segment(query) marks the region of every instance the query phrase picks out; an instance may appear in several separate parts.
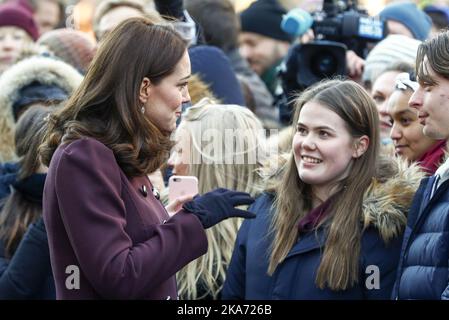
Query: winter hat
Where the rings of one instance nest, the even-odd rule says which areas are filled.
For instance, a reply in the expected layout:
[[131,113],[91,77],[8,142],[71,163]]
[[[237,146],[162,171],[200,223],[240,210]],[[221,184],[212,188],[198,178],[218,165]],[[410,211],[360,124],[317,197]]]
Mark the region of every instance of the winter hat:
[[362,79],[365,82],[373,83],[378,74],[383,71],[386,67],[396,62],[404,62],[415,65],[417,51],[421,41],[402,35],[393,34],[388,36],[383,40],[381,41],[371,50],[366,59]]
[[17,121],[20,111],[25,107],[31,104],[39,102],[45,103],[46,102],[55,102],[53,101],[62,102],[68,98],[68,92],[63,89],[57,85],[51,85],[43,84],[39,82],[35,81],[20,90],[18,99],[12,105],[14,118]]
[[446,25],[448,25],[449,23],[449,7],[447,6],[427,5],[427,6],[423,8],[423,11],[429,14],[433,20],[432,14],[440,15],[446,21]]
[[[49,57],[39,56],[35,56],[23,60],[13,65],[0,76],[0,88],[3,88],[0,92],[0,117],[11,118],[12,114],[19,105],[25,106],[26,104],[37,101],[37,97],[43,97],[43,101],[70,95],[78,86],[82,80],[82,75],[71,66],[64,62]],[[53,89],[57,86],[60,90]],[[46,92],[49,95],[47,100]],[[39,89],[44,89],[40,93]]]
[[429,16],[423,11],[417,7],[415,3],[409,2],[400,2],[387,5],[379,14],[380,18],[386,20],[393,20],[399,22],[408,28],[416,39],[424,41],[428,36],[432,26],[432,22]]
[[286,11],[278,4],[276,0],[259,0],[254,2],[245,10],[240,14],[241,26],[241,30],[244,32],[253,32],[271,38],[283,41],[291,42],[294,38],[282,30],[281,25],[282,18]]
[[41,36],[38,41],[38,44],[45,46],[58,58],[74,67],[83,74],[85,74],[89,65],[92,60],[95,53],[95,44],[93,40],[83,32],[71,29],[66,28],[62,29],[58,29],[50,31]]
[[31,13],[25,8],[17,4],[8,3],[0,5],[0,27],[5,26],[13,26],[22,29],[28,33],[35,42],[39,37],[37,25],[36,24]]
[[[36,11],[36,3],[34,4],[31,3],[30,0],[17,0],[13,2],[24,8],[32,14]],[[13,1],[9,1],[10,4]]]
[[[70,96],[73,91],[80,85],[83,77],[75,68],[62,61],[47,57],[39,56],[35,56],[20,61],[9,68],[0,76],[0,161],[10,161],[14,159],[14,142],[15,114],[19,114],[21,109],[20,104],[24,107],[26,102],[45,102],[51,100],[59,100],[64,96]],[[37,100],[40,96],[44,100]],[[40,88],[44,91],[39,92]]]
[[244,106],[245,102],[239,82],[228,58],[221,49],[211,46],[202,45],[189,48],[189,53],[191,64],[192,74],[198,74],[201,80],[207,84],[214,95],[224,104],[235,104]]

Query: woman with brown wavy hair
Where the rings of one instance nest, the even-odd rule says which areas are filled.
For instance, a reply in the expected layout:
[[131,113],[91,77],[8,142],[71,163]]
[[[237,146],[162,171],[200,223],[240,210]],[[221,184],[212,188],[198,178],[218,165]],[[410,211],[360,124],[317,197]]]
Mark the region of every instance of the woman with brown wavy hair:
[[189,262],[206,252],[207,242],[204,230],[231,216],[250,217],[250,213],[233,207],[254,202],[248,194],[221,189],[191,199],[187,197],[178,199],[164,208],[147,175],[159,168],[167,159],[171,146],[170,135],[181,112],[181,105],[190,99],[187,86],[191,71],[186,42],[171,27],[153,24],[145,18],[133,18],[125,21],[105,37],[96,54],[81,85],[62,110],[51,117],[46,139],[41,148],[42,159],[49,167],[44,193],[44,219],[48,232],[50,254],[58,299],[93,299],[104,298],[127,299],[172,299],[177,297],[175,273]]

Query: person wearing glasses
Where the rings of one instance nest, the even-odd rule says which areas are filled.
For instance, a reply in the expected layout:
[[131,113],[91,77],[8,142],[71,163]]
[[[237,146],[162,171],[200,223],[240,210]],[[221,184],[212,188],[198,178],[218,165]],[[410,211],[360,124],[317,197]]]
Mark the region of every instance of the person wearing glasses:
[[409,73],[400,73],[396,78],[395,90],[390,97],[388,104],[387,111],[392,120],[392,127],[390,133],[395,149],[395,154],[405,159],[410,162],[417,162],[424,171],[430,175],[434,174],[438,167],[444,160],[446,140],[436,140],[426,136],[423,133],[423,126],[420,122],[417,110],[409,106],[408,103],[414,91],[418,89],[419,84],[412,80]]

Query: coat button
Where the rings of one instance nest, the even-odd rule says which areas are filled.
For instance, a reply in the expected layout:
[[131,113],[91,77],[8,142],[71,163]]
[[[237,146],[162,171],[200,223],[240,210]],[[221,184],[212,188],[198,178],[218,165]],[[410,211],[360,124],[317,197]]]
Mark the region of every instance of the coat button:
[[158,200],[160,199],[160,195],[159,191],[155,188],[153,186],[152,191],[152,192],[155,198]]
[[140,191],[144,197],[147,197],[148,194],[147,189],[145,185],[142,185],[141,189],[140,190]]

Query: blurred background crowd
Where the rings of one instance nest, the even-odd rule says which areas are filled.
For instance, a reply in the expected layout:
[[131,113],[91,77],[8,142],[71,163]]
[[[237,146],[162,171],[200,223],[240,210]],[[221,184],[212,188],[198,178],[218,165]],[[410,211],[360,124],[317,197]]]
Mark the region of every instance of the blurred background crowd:
[[[266,163],[226,167],[221,164],[184,166],[181,153],[182,136],[194,136],[196,122],[223,131],[230,127],[255,132],[249,146],[263,146],[280,154],[291,152],[293,106],[292,102],[299,93],[321,80],[337,76],[358,82],[375,101],[380,120],[380,130],[383,152],[392,157],[399,157],[410,164],[419,164],[422,175],[432,175],[444,158],[447,142],[424,137],[417,113],[407,105],[415,89],[415,63],[418,46],[449,26],[449,1],[380,1],[266,0],[146,0],[2,0],[0,7],[0,199],[0,298],[55,299],[55,292],[45,229],[42,220],[42,197],[46,169],[39,160],[38,148],[45,130],[49,113],[61,107],[80,84],[102,40],[118,25],[128,18],[144,16],[156,23],[171,25],[188,41],[192,73],[188,86],[191,101],[182,105],[183,113],[175,139],[177,143],[166,165],[151,176],[151,181],[160,191],[163,198],[169,175],[196,175],[200,182],[200,194],[218,187],[244,191],[256,196],[271,185],[264,180],[268,176],[276,180],[278,172],[268,171]],[[219,298],[241,221],[224,222],[208,230],[209,252],[178,272],[179,297],[188,299]],[[21,276],[24,266],[34,266],[35,275]],[[203,152],[205,146],[190,143],[190,153]],[[273,130],[265,137],[256,136],[255,131]],[[284,163],[284,158],[264,159]]]

